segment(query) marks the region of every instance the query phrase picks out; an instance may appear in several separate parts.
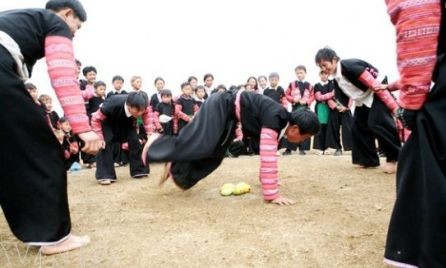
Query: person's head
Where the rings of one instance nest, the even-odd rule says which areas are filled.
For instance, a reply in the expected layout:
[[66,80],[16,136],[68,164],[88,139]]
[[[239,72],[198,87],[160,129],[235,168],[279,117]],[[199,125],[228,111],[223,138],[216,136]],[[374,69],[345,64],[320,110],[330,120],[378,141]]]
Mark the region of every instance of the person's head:
[[83,76],[85,77],[85,78],[88,84],[94,84],[96,80],[97,72],[96,68],[92,66],[87,66],[82,69]]
[[194,76],[190,76],[187,81],[189,84],[190,82],[191,87],[195,90],[197,88],[198,84],[198,79]]
[[300,109],[291,113],[289,121],[289,125],[285,131],[285,134],[288,140],[292,143],[299,143],[305,140],[314,135],[319,131],[320,125],[317,115],[309,109],[305,108],[306,109]]
[[165,85],[165,82],[163,78],[159,77],[157,77],[154,82],[155,87],[159,93],[164,87]]
[[105,96],[106,88],[106,84],[102,81],[99,81],[95,82],[94,86],[95,94],[100,97],[104,97]]
[[246,90],[246,85],[242,84],[243,85],[239,85],[236,87],[238,91],[242,91]]
[[258,87],[262,89],[265,89],[267,86],[268,80],[267,82],[267,77],[263,75],[259,76],[257,80],[258,80]]
[[200,86],[202,85],[198,86],[197,87],[195,91],[195,94],[197,98],[201,100],[202,98],[203,100],[206,94],[206,91],[204,87],[205,86]]
[[222,84],[218,85],[216,88],[216,92],[220,93],[228,91],[227,90],[227,88]]
[[269,82],[272,87],[276,87],[278,85],[280,77],[278,73],[274,72],[269,75]]
[[328,79],[329,75],[325,72],[324,71],[320,71],[319,75],[322,82],[324,82],[328,81]]
[[37,101],[38,99],[38,92],[37,87],[33,84],[29,82],[27,83],[25,83],[25,87],[34,101]]
[[187,96],[191,96],[193,92],[192,88],[190,84],[191,83],[185,82],[181,84],[181,90],[183,94]]
[[77,0],[49,0],[46,4],[45,8],[52,11],[56,13],[56,15],[62,19],[68,26],[72,34],[75,35],[76,31],[80,29],[83,22],[85,22],[87,18],[86,12],[81,3]]
[[204,80],[204,85],[209,88],[211,88],[213,84],[214,78],[214,76],[212,74],[208,73],[209,74],[205,74],[204,77],[203,82]]
[[119,75],[115,75],[112,79],[112,83],[115,90],[120,91],[122,88],[124,83],[124,79],[123,77]]
[[318,65],[322,71],[326,72],[328,75],[332,75],[336,73],[337,71],[337,64],[340,59],[334,50],[328,47],[325,47],[317,51],[315,58],[316,65]]
[[303,81],[305,78],[306,74],[307,70],[306,72],[306,67],[303,65],[298,65],[295,69],[295,73],[298,80]]
[[148,97],[146,93],[142,91],[134,91],[130,93],[129,93],[127,97],[126,104],[128,110],[132,116],[136,118],[140,116],[144,113],[148,106],[149,102]]
[[135,75],[131,77],[131,84],[132,88],[136,91],[139,91],[141,89],[142,85],[142,78],[140,76],[136,75]]
[[248,78],[247,81],[247,87],[248,85],[250,89],[253,90],[257,90],[258,88],[257,83],[257,79],[254,77],[252,76]]
[[172,99],[172,94],[171,90],[167,89],[163,89],[160,91],[161,101],[166,104],[167,104],[171,103]]
[[75,58],[76,70],[76,78],[80,78],[79,77],[81,70],[82,64],[80,60],[76,59]]
[[44,104],[46,108],[47,111],[52,111],[52,99],[49,95],[43,94],[41,95],[40,95],[38,99],[40,103]]
[[65,117],[61,117],[58,122],[59,128],[60,129],[66,133],[70,132],[72,130],[71,126],[69,122]]

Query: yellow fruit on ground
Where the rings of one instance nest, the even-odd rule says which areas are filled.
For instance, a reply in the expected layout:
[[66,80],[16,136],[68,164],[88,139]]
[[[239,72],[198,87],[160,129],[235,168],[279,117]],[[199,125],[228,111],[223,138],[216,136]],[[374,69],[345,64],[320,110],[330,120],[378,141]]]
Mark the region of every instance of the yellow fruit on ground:
[[227,183],[222,186],[220,190],[220,194],[223,196],[228,196],[233,194],[235,187],[235,185],[233,184]]
[[236,195],[240,195],[246,193],[248,193],[250,190],[250,186],[247,184],[243,182],[239,182],[241,183],[238,183],[235,187],[233,194]]

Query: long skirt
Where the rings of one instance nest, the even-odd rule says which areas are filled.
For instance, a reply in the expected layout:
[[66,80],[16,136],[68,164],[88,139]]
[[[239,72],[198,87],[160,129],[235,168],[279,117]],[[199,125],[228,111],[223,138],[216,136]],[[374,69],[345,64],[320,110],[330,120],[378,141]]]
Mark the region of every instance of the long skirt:
[[178,136],[163,136],[156,140],[150,147],[148,151],[147,158],[149,162],[154,161],[171,162],[171,167],[170,172],[175,183],[184,190],[188,189],[195,185],[198,181],[204,178],[217,168],[221,163],[228,148],[235,138],[235,133],[236,121],[234,104],[235,96],[230,92],[212,94],[203,105],[192,121],[184,127]]
[[427,101],[417,115],[415,128],[402,149],[398,165],[397,176],[397,195],[388,231],[385,254],[385,258],[390,261],[422,267],[446,267],[446,60],[439,60],[438,78],[434,87],[428,97]]
[[24,84],[14,70],[15,62],[3,46],[0,46],[0,123],[1,127],[0,136],[0,204],[10,228],[14,235],[23,242],[39,245],[52,242],[57,242],[69,235],[71,226],[67,194],[67,180],[62,146],[58,141],[39,108],[32,99],[25,88]]

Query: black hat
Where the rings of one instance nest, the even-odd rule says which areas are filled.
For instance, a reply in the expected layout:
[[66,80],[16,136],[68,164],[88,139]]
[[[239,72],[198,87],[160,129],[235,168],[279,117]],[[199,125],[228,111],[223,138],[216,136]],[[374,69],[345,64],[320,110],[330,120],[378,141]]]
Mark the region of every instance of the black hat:
[[53,11],[57,12],[62,9],[67,8],[71,8],[77,16],[82,22],[86,21],[87,17],[87,14],[80,1],[76,0],[49,0],[47,3],[45,8],[49,10],[53,10]]

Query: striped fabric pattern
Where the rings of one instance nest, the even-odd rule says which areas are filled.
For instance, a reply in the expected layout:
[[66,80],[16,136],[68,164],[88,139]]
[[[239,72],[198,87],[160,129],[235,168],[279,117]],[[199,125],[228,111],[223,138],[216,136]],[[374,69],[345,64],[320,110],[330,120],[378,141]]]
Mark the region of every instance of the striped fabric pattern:
[[142,120],[147,134],[152,134],[155,130],[155,120],[154,118],[155,116],[151,106],[150,105],[146,108],[145,112],[142,115]]
[[102,109],[98,109],[95,113],[92,114],[91,121],[91,126],[93,131],[99,136],[101,140],[105,140],[104,139],[102,128],[102,122],[106,119],[106,115],[100,110]]
[[267,128],[261,128],[260,145],[260,168],[259,177],[262,187],[264,198],[265,200],[270,201],[275,199],[279,197],[278,180],[278,158],[277,154],[278,138],[278,134],[275,130]]
[[373,74],[371,73],[367,70],[366,70],[360,75],[359,80],[360,81],[369,88],[374,91],[374,93],[379,99],[383,101],[386,106],[391,112],[395,112],[395,111],[398,107],[398,105],[396,101],[392,95],[391,94],[389,90],[382,90],[376,89],[382,84],[375,78],[379,75],[377,73]]
[[71,124],[73,133],[77,134],[89,131],[91,130],[85,108],[84,101],[81,95],[78,82],[76,78],[76,68],[72,43],[70,39],[60,36],[48,36],[45,40],[45,55],[48,68],[48,71],[52,86],[62,107],[65,116]]
[[430,89],[432,73],[436,63],[436,56],[440,26],[441,12],[441,5],[440,0],[386,0],[388,13],[396,29],[397,51],[397,62],[400,75],[400,80],[398,84],[401,86],[399,98],[400,105],[404,108],[414,110],[420,109],[426,99]]

